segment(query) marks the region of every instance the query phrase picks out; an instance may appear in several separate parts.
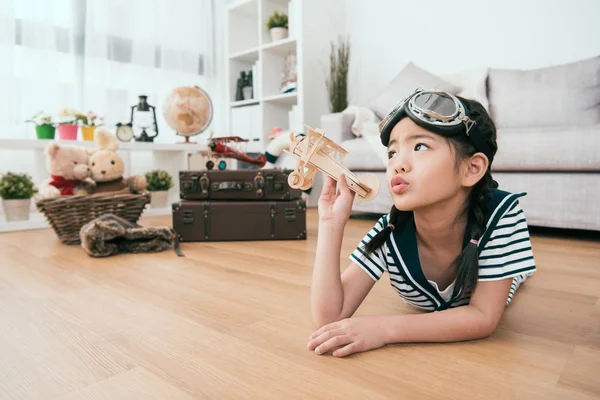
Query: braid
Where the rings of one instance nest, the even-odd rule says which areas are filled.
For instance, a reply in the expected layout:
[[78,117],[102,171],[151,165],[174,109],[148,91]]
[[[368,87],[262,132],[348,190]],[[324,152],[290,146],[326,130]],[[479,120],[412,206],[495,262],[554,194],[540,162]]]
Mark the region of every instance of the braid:
[[474,221],[468,234],[470,241],[453,263],[456,267],[456,282],[454,290],[453,297],[458,297],[460,294],[466,296],[473,292],[477,284],[479,269],[477,242],[481,239],[486,227],[487,204],[491,193],[491,189],[497,187],[497,183],[492,178],[489,168],[484,176],[474,187],[469,198],[469,211]]
[[412,211],[402,211],[398,210],[395,206],[392,206],[390,213],[390,218],[386,227],[375,235],[366,245],[365,248],[368,254],[372,253],[374,251],[378,248],[382,246],[385,242],[394,229],[403,229],[407,222],[409,221],[413,214]]

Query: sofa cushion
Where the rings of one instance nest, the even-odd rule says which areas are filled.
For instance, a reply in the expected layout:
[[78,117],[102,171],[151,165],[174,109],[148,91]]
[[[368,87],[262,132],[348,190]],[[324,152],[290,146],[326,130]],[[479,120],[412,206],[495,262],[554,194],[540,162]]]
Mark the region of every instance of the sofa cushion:
[[556,125],[583,125],[600,123],[600,56],[576,62],[557,66],[531,70],[521,70],[489,69],[488,85],[491,115],[498,127],[551,126]]
[[378,137],[372,136],[364,137],[343,141],[340,145],[348,151],[346,158],[343,163],[349,170],[354,171],[385,171],[387,165],[382,160],[382,153],[387,153],[387,149],[381,144]]
[[507,171],[600,171],[600,124],[595,125],[577,126],[504,128],[498,129],[497,135],[498,151],[492,166],[492,170]]
[[477,101],[483,105],[485,109],[489,111],[489,103],[487,95],[487,80],[489,67],[482,67],[451,74],[439,76],[446,81],[451,83],[456,86],[461,88],[457,95],[469,99]]
[[395,105],[419,87],[426,89],[436,89],[446,91],[452,94],[456,94],[460,88],[422,69],[411,62],[407,64],[393,80],[386,86],[384,90],[373,99],[366,106],[375,112],[376,115],[381,119],[385,118]]

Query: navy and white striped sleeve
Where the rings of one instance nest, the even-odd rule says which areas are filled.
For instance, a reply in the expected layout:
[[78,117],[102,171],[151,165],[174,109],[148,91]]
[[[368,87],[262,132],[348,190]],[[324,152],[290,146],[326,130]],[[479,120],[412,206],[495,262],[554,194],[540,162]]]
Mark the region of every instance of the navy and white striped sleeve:
[[517,200],[514,205],[500,218],[493,230],[489,240],[485,245],[480,254],[479,259],[479,281],[490,281],[499,280],[524,274],[529,274],[536,270],[535,261],[533,255],[528,227],[526,221],[525,216]]
[[388,216],[386,214],[380,218],[376,224],[365,236],[358,245],[356,249],[352,252],[349,258],[360,267],[374,280],[378,280],[387,269],[387,267],[384,255],[386,246],[385,244],[368,254],[365,248],[366,244],[379,232],[387,225],[387,220]]

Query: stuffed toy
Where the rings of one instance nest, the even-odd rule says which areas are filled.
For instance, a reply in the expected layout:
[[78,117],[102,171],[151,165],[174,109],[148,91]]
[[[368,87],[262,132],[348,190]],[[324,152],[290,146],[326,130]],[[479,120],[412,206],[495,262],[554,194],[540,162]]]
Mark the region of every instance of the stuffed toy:
[[62,196],[81,195],[86,195],[92,192],[94,188],[94,183],[89,179],[91,172],[88,163],[89,157],[85,149],[72,146],[61,146],[54,141],[46,147],[46,159],[47,169],[50,174],[50,178],[43,182],[40,186],[38,198],[41,199],[54,198]]
[[95,184],[95,188],[94,193],[121,192],[139,193],[144,191],[147,185],[146,178],[140,175],[123,178],[124,168],[124,163],[121,157],[117,154],[118,145],[116,137],[107,130],[103,128],[96,128],[94,135],[94,139],[99,148],[97,149],[89,150],[90,156],[88,163],[91,173],[91,177]]

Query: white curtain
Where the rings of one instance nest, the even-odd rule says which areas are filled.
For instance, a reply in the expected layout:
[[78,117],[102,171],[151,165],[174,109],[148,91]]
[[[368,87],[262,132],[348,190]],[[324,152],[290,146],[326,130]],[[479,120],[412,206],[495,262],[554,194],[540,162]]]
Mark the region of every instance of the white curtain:
[[179,140],[165,123],[162,114],[162,105],[167,94],[176,86],[198,85],[210,93],[214,90],[212,20],[213,7],[211,0],[0,0],[0,137],[31,138],[35,135],[33,125],[26,125],[24,121],[40,110],[55,115],[64,107],[74,108],[83,112],[92,111],[105,118],[106,125],[129,121],[131,105],[137,104],[139,95],[147,95],[149,104],[156,106],[159,131],[158,142],[173,142]]

